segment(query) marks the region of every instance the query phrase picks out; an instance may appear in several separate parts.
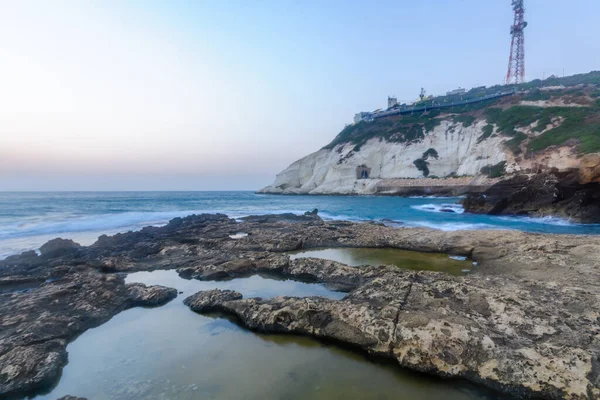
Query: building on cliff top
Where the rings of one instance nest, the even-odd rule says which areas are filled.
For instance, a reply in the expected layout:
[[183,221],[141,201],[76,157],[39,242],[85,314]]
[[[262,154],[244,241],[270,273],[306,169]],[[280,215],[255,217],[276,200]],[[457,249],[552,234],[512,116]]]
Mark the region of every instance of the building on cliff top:
[[372,120],[372,113],[368,112],[358,112],[360,113],[356,113],[354,117],[354,123],[358,123],[362,121],[368,121]]
[[447,97],[448,96],[453,95],[457,95],[464,94],[466,93],[466,89],[462,88],[459,87],[459,88],[446,92]]

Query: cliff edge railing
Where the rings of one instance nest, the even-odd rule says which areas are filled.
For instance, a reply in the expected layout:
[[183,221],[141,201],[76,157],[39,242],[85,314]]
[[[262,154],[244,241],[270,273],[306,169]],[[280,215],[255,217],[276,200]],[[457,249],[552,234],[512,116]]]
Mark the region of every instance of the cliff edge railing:
[[375,119],[395,115],[409,114],[410,113],[424,111],[447,108],[481,102],[493,99],[509,96],[516,93],[516,89],[510,89],[512,90],[495,93],[478,98],[458,101],[447,103],[441,103],[437,105],[432,105],[426,106],[420,105],[409,107],[400,107],[402,108],[372,114],[372,118]]

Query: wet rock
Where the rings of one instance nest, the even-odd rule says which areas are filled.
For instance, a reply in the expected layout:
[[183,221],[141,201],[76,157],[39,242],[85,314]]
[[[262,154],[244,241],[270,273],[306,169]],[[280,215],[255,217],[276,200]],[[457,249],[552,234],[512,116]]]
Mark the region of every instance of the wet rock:
[[43,278],[18,275],[12,276],[0,277],[0,293],[7,292],[13,292],[27,290],[40,286],[44,282]]
[[[213,308],[237,316],[248,328],[269,332],[293,332],[343,342],[389,358],[408,368],[449,377],[462,377],[519,396],[536,396],[544,398],[599,398],[600,378],[598,364],[600,328],[600,269],[600,238],[589,236],[531,234],[512,231],[469,231],[449,232],[338,221],[324,221],[316,216],[257,217],[239,221],[220,215],[196,215],[173,220],[165,227],[150,227],[134,232],[102,237],[92,246],[83,246],[55,257],[39,256],[32,252],[0,260],[0,372],[0,396],[36,392],[49,382],[55,383],[64,362],[66,344],[87,329],[99,325],[130,306],[160,304],[176,296],[174,289],[126,285],[122,276],[105,272],[177,269],[181,276],[200,279],[225,279],[256,274],[320,283],[349,293],[342,301],[314,297],[306,298],[244,299],[237,293],[192,296],[195,309],[204,312]],[[391,266],[355,268],[331,261],[307,258],[291,260],[285,251],[321,247],[358,247],[391,248],[469,256],[478,266],[468,277],[451,277],[442,273],[405,271]],[[231,231],[250,234],[242,240],[230,240]],[[569,189],[564,180],[553,186],[560,191]],[[18,290],[20,284],[33,284],[25,293]]]
[[160,306],[165,304],[177,297],[177,289],[165,287],[158,285],[150,286],[140,283],[131,283],[126,286],[130,298],[132,302],[132,306],[153,307]]
[[68,395],[66,395],[56,400],[87,400],[87,398],[79,397]]
[[46,388],[53,385],[59,377],[62,368],[67,362],[66,344],[89,328],[100,325],[122,310],[137,305],[150,306],[166,302],[176,296],[176,290],[162,287],[146,287],[138,284],[126,285],[122,277],[102,274],[88,268],[74,268],[65,270],[59,280],[47,282],[29,291],[0,296],[0,396],[17,396]]
[[381,221],[384,225],[394,227],[399,227],[405,225],[403,222],[390,219],[386,218],[385,218],[381,220]]
[[202,291],[188,297],[184,300],[184,304],[194,311],[199,312],[207,312],[216,311],[215,305],[228,301],[241,299],[242,295],[238,292],[230,290],[218,290],[214,290],[206,291]]
[[40,252],[42,256],[47,257],[58,257],[75,251],[81,247],[81,245],[69,239],[56,238],[49,241],[40,247]]
[[[198,293],[186,299],[186,304],[196,312],[218,311],[233,315],[247,327],[260,332],[301,334],[340,342],[361,348],[366,352],[395,359],[402,366],[443,376],[464,377],[519,397],[538,396],[544,398],[597,398],[600,394],[595,378],[584,373],[593,369],[593,355],[598,350],[600,328],[593,318],[586,321],[580,319],[585,313],[563,311],[559,320],[551,311],[565,302],[574,301],[580,293],[568,293],[553,286],[540,285],[532,292],[501,278],[486,279],[452,278],[440,273],[403,271],[390,267],[355,269],[362,283],[344,299],[339,301],[318,297],[301,298],[281,297],[270,299],[242,299],[239,293],[216,290]],[[577,337],[565,338],[565,332],[577,332]],[[594,351],[584,350],[592,343]],[[595,301],[592,297],[586,296],[585,301]]]
[[59,339],[55,339],[29,345],[15,346],[0,355],[0,394],[10,395],[26,392],[35,387],[40,388],[50,387],[59,377],[61,369],[67,362],[66,341]]
[[213,265],[204,265],[193,267],[180,268],[177,271],[180,276],[185,279],[212,280],[220,280],[238,276],[243,276],[253,271],[254,263],[248,259],[236,259],[234,260],[228,261],[217,266]]
[[483,193],[471,193],[462,202],[466,212],[499,215],[555,216],[572,219],[580,222],[593,223],[600,222],[600,183],[593,183],[581,184],[579,180],[594,182],[595,171],[592,167],[589,173],[585,172],[582,179],[579,170],[561,172],[553,170],[534,175],[517,175],[511,178],[498,182]]
[[455,210],[454,210],[450,208],[442,208],[438,211],[446,213],[456,213]]
[[320,217],[318,217],[318,210],[314,209],[312,212],[308,212],[303,215],[298,215],[291,213],[274,214],[264,215],[257,215],[240,218],[243,220],[248,222],[263,223],[286,222],[308,222],[321,221]]

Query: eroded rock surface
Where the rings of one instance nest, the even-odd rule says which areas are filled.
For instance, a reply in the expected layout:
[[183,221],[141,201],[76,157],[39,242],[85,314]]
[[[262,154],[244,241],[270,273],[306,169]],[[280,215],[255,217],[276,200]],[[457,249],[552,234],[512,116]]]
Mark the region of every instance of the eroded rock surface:
[[[318,297],[299,298],[291,297],[278,297],[271,299],[241,299],[241,294],[216,290],[197,293],[184,301],[193,310],[199,312],[224,312],[235,316],[250,329],[263,332],[300,334],[354,345],[370,353],[396,359],[401,366],[442,376],[467,378],[518,397],[569,398],[574,399],[599,398],[597,366],[600,344],[600,331],[597,296],[584,289],[560,288],[556,284],[534,283],[529,288],[502,277],[480,279],[476,277],[456,278],[441,273],[404,271],[393,267],[363,268],[353,268],[357,286],[347,297],[339,301]],[[323,261],[314,259],[309,263],[293,260],[302,264],[306,275],[312,267],[314,279],[318,279]],[[348,280],[346,267],[340,264],[341,272],[327,281]]]
[[[324,284],[349,294],[339,301],[315,297],[306,298],[242,299],[239,294],[214,291],[197,295],[186,303],[199,312],[222,311],[235,315],[249,328],[269,332],[292,332],[348,343],[364,350],[395,359],[403,366],[444,376],[461,377],[523,397],[584,399],[600,397],[600,313],[600,237],[532,234],[512,231],[468,231],[446,232],[427,229],[386,227],[381,224],[321,220],[317,215],[253,217],[238,221],[219,214],[176,218],[164,227],[149,227],[136,232],[101,237],[94,245],[78,247],[61,241],[53,250],[39,255],[31,251],[0,261],[0,396],[34,392],[55,383],[66,360],[66,344],[87,329],[104,322],[122,310],[136,305],[153,306],[173,298],[176,292],[166,288],[124,283],[123,272],[176,268],[182,277],[206,280],[225,279],[259,273]],[[384,247],[467,256],[479,263],[472,275],[454,278],[443,273],[406,271],[393,267],[351,267],[336,262],[316,259],[291,259],[284,252],[321,247]],[[236,232],[248,233],[248,237],[229,238]]]
[[131,306],[153,307],[163,305],[177,297],[177,290],[173,288],[170,288],[158,285],[148,286],[141,283],[133,283],[126,286],[131,302]]
[[471,193],[462,201],[466,212],[499,215],[556,216],[571,219],[579,222],[592,223],[600,223],[600,183],[596,182],[599,167],[593,163],[598,161],[590,158],[588,167],[583,166],[580,170],[573,169],[566,171],[551,170],[543,173],[531,175],[517,175],[511,178],[498,182],[483,193]]
[[177,293],[175,289],[160,287],[148,287],[138,284],[126,285],[122,276],[102,274],[92,269],[81,266],[55,271],[47,271],[52,275],[62,274],[50,282],[41,283],[39,287],[23,292],[0,294],[0,397],[21,395],[52,386],[57,380],[63,367],[67,361],[66,345],[85,330],[100,325],[122,310],[135,306],[155,306],[173,299]]

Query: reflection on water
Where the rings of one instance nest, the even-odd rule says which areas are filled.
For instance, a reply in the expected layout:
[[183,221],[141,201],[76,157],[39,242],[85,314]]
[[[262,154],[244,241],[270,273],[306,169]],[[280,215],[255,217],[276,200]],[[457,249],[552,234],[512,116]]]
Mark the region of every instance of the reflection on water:
[[184,298],[198,290],[217,287],[235,289],[247,295],[327,295],[336,299],[343,296],[319,286],[287,281],[278,281],[254,277],[218,283],[182,280],[172,271],[132,273],[127,280],[154,284],[159,283],[174,287],[184,292],[177,299],[162,307],[150,309],[136,308],[121,313],[104,325],[86,332],[68,346],[69,362],[57,387],[49,394],[36,399],[55,399],[66,394],[78,395],[96,400],[115,399],[327,399],[487,399],[484,393],[460,382],[438,380],[406,372],[394,366],[373,363],[354,353],[325,345],[308,338],[279,335],[258,335],[241,328],[226,319],[204,316],[194,313],[181,303]]
[[472,269],[473,263],[467,260],[463,257],[451,256],[439,253],[428,253],[388,248],[328,248],[303,251],[299,251],[290,253],[292,259],[304,257],[310,257],[321,258],[340,262],[351,266],[372,265],[395,265],[401,268],[416,270],[425,270],[445,272],[454,275],[462,275],[468,272]]
[[284,295],[293,296],[320,296],[335,299],[340,299],[344,297],[346,293],[336,292],[331,290],[320,284],[312,284],[288,280],[279,280],[269,279],[256,275],[245,278],[240,278],[224,281],[210,281],[188,280],[180,278],[174,269],[169,271],[139,272],[128,275],[126,281],[128,282],[140,282],[150,285],[161,285],[176,288],[179,292],[184,292],[185,296],[181,296],[173,302],[182,302],[185,297],[202,290],[221,289],[235,290],[241,293],[245,297],[260,297],[267,298]]
[[236,233],[228,236],[232,239],[240,239],[248,236],[248,233],[241,232],[237,232],[239,233]]

